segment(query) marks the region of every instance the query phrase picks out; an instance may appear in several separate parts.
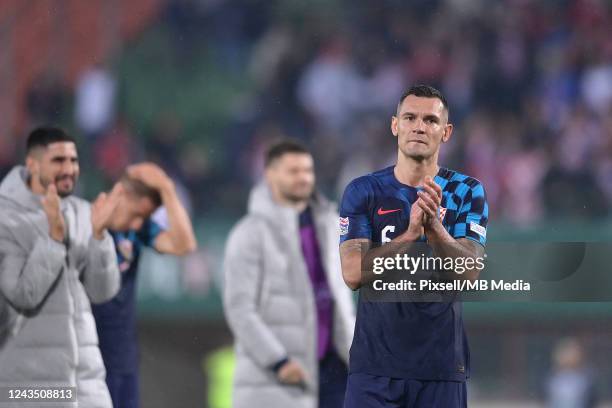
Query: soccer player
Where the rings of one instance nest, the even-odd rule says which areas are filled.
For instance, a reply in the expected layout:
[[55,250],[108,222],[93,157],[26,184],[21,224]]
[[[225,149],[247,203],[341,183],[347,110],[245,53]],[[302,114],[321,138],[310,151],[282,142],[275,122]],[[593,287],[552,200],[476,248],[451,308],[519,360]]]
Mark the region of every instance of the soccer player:
[[[124,192],[123,197],[111,217],[110,231],[117,250],[117,259],[121,273],[121,287],[119,293],[108,302],[93,307],[103,359],[107,370],[106,381],[115,407],[130,408],[139,406],[138,377],[138,347],[136,329],[135,310],[136,278],[140,254],[143,246],[153,247],[157,251],[164,254],[185,255],[195,250],[197,245],[192,226],[188,215],[178,198],[172,180],[157,166],[151,163],[142,163],[129,167],[119,182]],[[151,215],[161,205],[165,206],[169,222],[169,227],[166,231],[151,219]]]
[[[426,241],[436,256],[476,258],[483,256],[488,215],[484,188],[478,180],[438,165],[438,157],[441,144],[449,141],[453,130],[446,100],[439,91],[429,86],[418,85],[409,89],[401,98],[391,122],[391,129],[398,142],[398,156],[396,165],[355,179],[346,188],[340,210],[341,257],[343,277],[348,286],[355,290],[368,283],[362,276],[362,254],[366,268],[374,257],[394,256],[398,245],[376,245],[390,242],[407,247]],[[349,375],[345,407],[424,407],[451,408],[467,406],[465,382],[469,375],[469,354],[463,326],[461,303],[457,302],[437,303],[395,302],[366,302],[360,294],[355,332],[350,354]],[[465,279],[475,280],[479,271],[473,268],[460,276]]]
[[[89,302],[103,302],[113,297],[119,289],[119,272],[115,261],[113,240],[107,231],[111,214],[120,201],[121,189],[116,187],[110,195],[101,194],[93,205],[73,195],[79,175],[78,153],[74,138],[61,129],[52,127],[40,127],[31,132],[27,141],[25,165],[15,166],[0,184],[0,390],[20,389],[32,392],[40,387],[55,387],[55,402],[50,406],[111,408],[111,400],[104,379],[104,368],[98,347],[98,340]],[[7,390],[0,400],[0,407],[34,406],[28,403],[9,399]]]
[[337,213],[333,205],[316,191],[314,161],[311,153],[303,146],[288,139],[270,146],[265,158],[265,177],[251,192],[247,213],[231,231],[228,239],[224,261],[225,286],[224,291],[224,310],[235,338],[236,366],[232,399],[234,408],[285,408],[289,407],[314,408],[342,408],[346,389],[348,352],[354,326],[354,307],[350,292],[342,282],[337,247]]

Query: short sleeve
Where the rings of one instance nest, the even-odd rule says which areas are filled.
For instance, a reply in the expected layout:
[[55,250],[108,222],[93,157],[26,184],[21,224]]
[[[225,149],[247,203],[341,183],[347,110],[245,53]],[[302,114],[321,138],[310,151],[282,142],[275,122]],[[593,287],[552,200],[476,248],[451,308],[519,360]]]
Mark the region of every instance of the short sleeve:
[[356,179],[346,187],[341,203],[339,224],[340,230],[340,243],[352,239],[363,238],[372,240],[372,226],[368,206],[368,190],[362,185],[358,184]]
[[468,238],[480,243],[484,246],[486,241],[488,218],[488,207],[485,190],[481,183],[473,179],[473,184],[467,191],[461,206],[458,212],[456,221],[451,235],[456,239],[461,238]]
[[143,246],[154,247],[154,243],[158,235],[164,230],[159,224],[149,218],[143,225],[138,233],[138,237]]

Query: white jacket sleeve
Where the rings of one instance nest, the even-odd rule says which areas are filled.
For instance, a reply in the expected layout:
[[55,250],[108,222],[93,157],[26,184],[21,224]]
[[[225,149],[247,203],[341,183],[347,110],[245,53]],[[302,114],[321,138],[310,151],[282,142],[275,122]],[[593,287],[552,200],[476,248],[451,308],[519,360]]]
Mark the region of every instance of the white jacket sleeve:
[[21,312],[27,312],[36,309],[45,298],[62,272],[65,264],[66,254],[65,246],[48,236],[39,236],[36,240],[33,248],[23,248],[16,241],[6,226],[0,226],[0,291],[7,301],[16,309]]
[[88,243],[87,258],[82,277],[82,282],[87,293],[92,303],[101,303],[109,300],[115,296],[118,292],[120,287],[120,272],[119,272],[116,252],[113,240],[109,233],[105,231],[103,240],[97,240],[91,236]]

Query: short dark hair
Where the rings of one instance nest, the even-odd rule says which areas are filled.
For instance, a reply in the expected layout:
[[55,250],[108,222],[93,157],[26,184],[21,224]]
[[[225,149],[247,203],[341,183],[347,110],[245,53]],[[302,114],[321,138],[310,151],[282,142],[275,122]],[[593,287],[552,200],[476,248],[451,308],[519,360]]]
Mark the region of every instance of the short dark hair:
[[140,197],[148,198],[153,204],[155,208],[161,206],[162,202],[161,196],[160,192],[156,189],[149,186],[143,182],[134,178],[130,177],[127,173],[124,173],[121,178],[120,181],[123,185],[126,191]]
[[266,168],[270,166],[274,161],[278,159],[284,155],[289,153],[306,154],[312,154],[304,145],[299,142],[295,140],[290,139],[286,139],[281,141],[277,142],[270,146],[266,152],[264,164]]
[[71,142],[76,144],[76,140],[62,129],[55,127],[38,127],[31,131],[26,142],[26,154],[30,153],[37,148],[45,148],[54,143],[63,142]]
[[429,85],[418,84],[409,88],[401,97],[397,106],[398,113],[401,105],[405,99],[408,95],[413,95],[419,97],[432,98],[436,98],[440,100],[448,113],[449,110],[447,101],[444,95],[437,89]]

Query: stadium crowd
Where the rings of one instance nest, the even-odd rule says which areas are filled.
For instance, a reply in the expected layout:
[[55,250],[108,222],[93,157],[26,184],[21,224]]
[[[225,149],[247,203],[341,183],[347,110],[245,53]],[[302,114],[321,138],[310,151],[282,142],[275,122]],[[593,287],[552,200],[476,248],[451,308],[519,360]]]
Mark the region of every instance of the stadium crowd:
[[[222,132],[201,137],[220,141],[218,151],[195,150],[185,142],[187,125],[170,109],[146,130],[130,128],[130,118],[121,112],[121,81],[114,81],[98,67],[85,74],[74,92],[75,125],[95,141],[94,155],[105,179],[124,162],[157,157],[172,175],[191,193],[196,213],[206,213],[214,196],[237,212],[249,188],[262,172],[261,153],[271,140],[284,136],[297,137],[312,147],[317,162],[319,185],[336,199],[348,181],[356,175],[385,166],[393,160],[394,145],[388,122],[400,94],[409,84],[425,82],[439,87],[448,97],[456,129],[453,140],[443,149],[443,162],[476,176],[486,185],[492,218],[522,225],[556,217],[596,218],[608,215],[612,204],[612,37],[612,6],[600,0],[549,1],[517,0],[498,2],[451,0],[405,2],[390,0],[357,4],[343,0],[305,8],[296,3],[231,0],[207,2],[188,0],[168,3],[160,18],[179,64],[199,48],[207,46],[218,68],[246,78],[249,84],[231,104]],[[47,99],[66,105],[72,99],[49,80],[35,83],[27,107],[32,122],[49,120]],[[88,97],[109,101],[109,96],[116,100],[99,131],[91,132],[78,122],[86,118]],[[9,168],[10,155],[0,156],[0,168]],[[65,112],[67,108],[56,106],[52,113]]]

